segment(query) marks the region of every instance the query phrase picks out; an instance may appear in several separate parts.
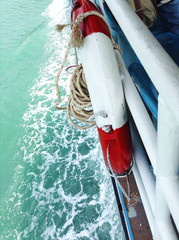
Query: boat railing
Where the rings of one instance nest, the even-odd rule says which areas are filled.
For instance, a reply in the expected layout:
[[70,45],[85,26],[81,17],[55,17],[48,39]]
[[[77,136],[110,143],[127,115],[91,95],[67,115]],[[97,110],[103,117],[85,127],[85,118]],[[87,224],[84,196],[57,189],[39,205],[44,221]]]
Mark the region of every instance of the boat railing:
[[[141,195],[148,220],[154,239],[171,239],[169,240],[178,239],[176,231],[179,230],[179,181],[178,177],[179,161],[179,68],[155,38],[149,30],[131,9],[125,0],[105,0],[108,6],[129,42],[156,88],[159,94],[158,101],[158,116],[157,131],[155,128],[132,80],[127,70],[124,65],[122,58],[118,55],[118,59],[122,64],[122,71],[125,77],[123,82],[126,99],[128,105],[135,124],[131,124],[133,134],[132,135],[133,140],[134,156],[136,163],[133,168],[133,172]],[[148,158],[150,159],[151,165],[149,163]],[[139,132],[139,137],[137,132]]]

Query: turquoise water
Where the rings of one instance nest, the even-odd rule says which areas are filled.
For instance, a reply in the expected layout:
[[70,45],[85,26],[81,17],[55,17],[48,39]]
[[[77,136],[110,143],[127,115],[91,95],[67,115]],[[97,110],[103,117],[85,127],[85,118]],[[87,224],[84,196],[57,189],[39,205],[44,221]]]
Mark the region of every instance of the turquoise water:
[[[54,84],[54,79],[63,57],[68,40],[70,29],[65,29],[62,35],[54,31],[55,24],[61,22],[67,22],[70,14],[68,1],[56,0],[46,0],[42,1],[36,0],[27,1],[13,0],[8,1],[0,0],[0,20],[1,24],[0,41],[0,97],[1,101],[0,130],[0,239],[17,240],[26,239],[30,240],[53,239],[73,240],[78,239],[84,240],[93,239],[124,239],[122,228],[109,176],[107,175],[103,160],[96,129],[81,131],[73,128],[68,122],[66,112],[59,112],[54,107],[56,96]],[[69,76],[64,70],[60,83],[60,87],[65,103],[68,96]],[[76,63],[74,54],[71,50],[67,65]]]

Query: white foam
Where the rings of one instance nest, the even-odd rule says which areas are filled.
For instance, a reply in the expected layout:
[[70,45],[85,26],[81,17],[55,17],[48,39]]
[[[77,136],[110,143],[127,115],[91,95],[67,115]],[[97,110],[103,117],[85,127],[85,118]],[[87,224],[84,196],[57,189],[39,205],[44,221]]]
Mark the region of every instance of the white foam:
[[[27,218],[30,224],[22,231],[15,228],[17,239],[28,238],[31,231],[33,231],[35,236],[39,227],[43,227],[43,231],[41,235],[42,239],[50,239],[75,240],[81,237],[87,237],[90,239],[98,239],[96,231],[100,227],[107,221],[111,227],[110,234],[112,239],[123,239],[119,216],[109,175],[107,175],[97,134],[97,130],[94,128],[83,132],[73,128],[68,122],[66,113],[55,110],[54,105],[56,98],[54,80],[60,64],[63,58],[68,39],[69,29],[66,29],[63,34],[63,38],[59,40],[59,34],[54,32],[54,23],[61,18],[60,14],[61,0],[54,0],[50,6],[45,10],[46,17],[50,17],[49,34],[49,38],[46,47],[47,51],[51,50],[51,55],[39,72],[39,76],[34,81],[34,85],[29,94],[30,99],[28,108],[23,117],[24,125],[24,136],[20,142],[20,154],[25,165],[27,174],[23,175],[24,167],[19,165],[14,176],[14,185],[11,187],[17,189],[17,194],[12,190],[9,194],[9,200],[20,213],[26,199],[22,203],[21,189],[31,192],[30,200],[33,200],[33,210],[30,215],[27,209],[26,212],[22,213],[21,218]],[[93,222],[82,220],[80,224],[81,230],[75,231],[74,220],[81,212],[82,208],[94,207],[97,215]],[[97,190],[90,195],[84,194],[84,189],[83,180],[90,180],[92,184],[97,185]],[[69,181],[79,183],[79,191],[76,193],[70,193],[64,181]],[[60,84],[67,93],[69,92],[69,78],[64,70]],[[56,226],[54,220],[56,215],[61,219],[64,213],[67,215],[61,227]],[[88,149],[85,155],[82,155],[79,150],[79,144],[87,143]],[[73,54],[70,54],[68,60],[72,66],[75,61]],[[42,215],[46,220],[44,226],[39,226],[39,222]],[[89,169],[93,171],[89,178],[85,172]],[[65,95],[63,102],[65,104],[68,96]],[[48,186],[44,185],[50,182],[54,183]],[[47,225],[47,218],[51,223]],[[51,168],[54,170],[48,174]],[[97,206],[101,207],[97,210]],[[68,230],[65,234],[66,228]]]
[[66,23],[68,21],[67,16],[67,11],[69,11],[69,8],[71,4],[70,1],[64,0],[53,0],[52,2],[42,14],[42,16],[52,18],[54,22],[58,23],[63,20],[63,23]]
[[53,225],[52,225],[48,227],[47,226],[44,232],[43,232],[41,236],[44,240],[48,240],[50,236],[50,239],[54,239],[54,236],[56,232],[56,227],[54,223]]

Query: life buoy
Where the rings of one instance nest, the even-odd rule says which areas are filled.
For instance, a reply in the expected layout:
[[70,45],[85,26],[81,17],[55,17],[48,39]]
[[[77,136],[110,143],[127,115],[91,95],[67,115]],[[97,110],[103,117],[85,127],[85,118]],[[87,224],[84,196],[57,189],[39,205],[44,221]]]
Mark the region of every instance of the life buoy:
[[[104,21],[97,16],[89,16],[79,25],[84,38],[82,46],[79,48],[79,52],[81,59],[92,104],[94,112],[100,140],[106,165],[108,166],[108,157],[109,159],[114,173],[121,175],[125,175],[131,167],[132,151],[130,132],[126,108],[123,91],[121,80],[115,55],[110,37],[110,32]],[[88,0],[78,0],[74,3],[73,16],[75,20],[79,14],[88,12],[89,11],[98,11],[94,4]],[[108,131],[104,130],[107,125]]]

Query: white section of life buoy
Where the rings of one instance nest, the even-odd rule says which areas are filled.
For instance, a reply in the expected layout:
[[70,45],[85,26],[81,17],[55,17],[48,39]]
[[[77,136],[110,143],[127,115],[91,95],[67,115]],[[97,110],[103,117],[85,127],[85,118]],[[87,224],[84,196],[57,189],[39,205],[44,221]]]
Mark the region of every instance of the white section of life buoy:
[[[111,40],[104,34],[99,32],[100,33],[94,33],[84,38],[83,43],[79,50],[80,55],[83,66],[87,84],[96,119],[96,123],[99,128],[105,125],[112,125],[112,128],[115,129],[122,127],[128,119],[127,115],[123,91],[121,80],[116,59]],[[105,118],[97,114],[100,112],[106,113],[109,117]]]

